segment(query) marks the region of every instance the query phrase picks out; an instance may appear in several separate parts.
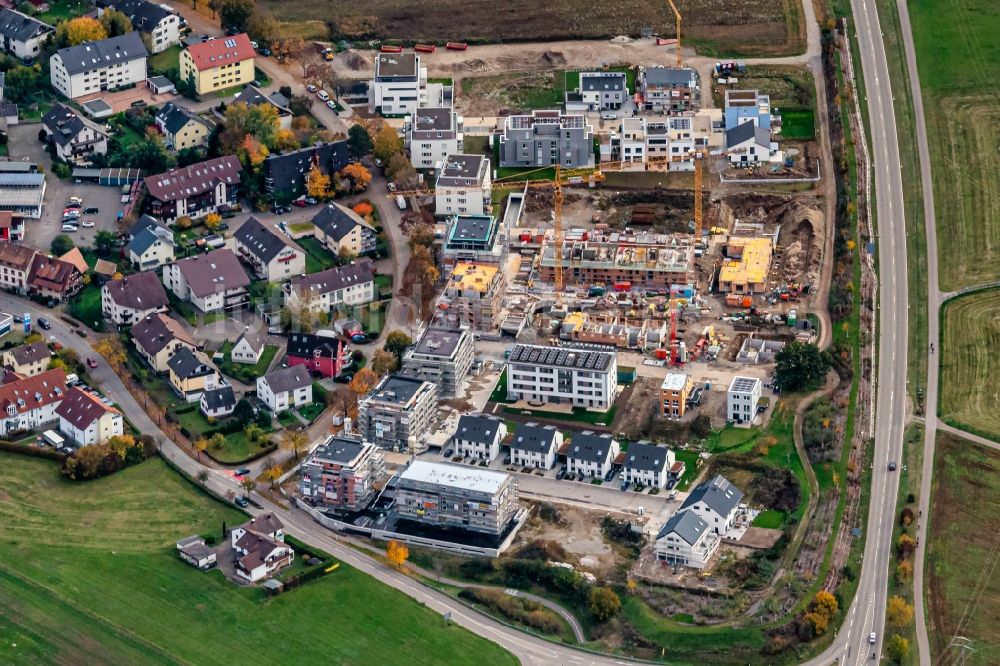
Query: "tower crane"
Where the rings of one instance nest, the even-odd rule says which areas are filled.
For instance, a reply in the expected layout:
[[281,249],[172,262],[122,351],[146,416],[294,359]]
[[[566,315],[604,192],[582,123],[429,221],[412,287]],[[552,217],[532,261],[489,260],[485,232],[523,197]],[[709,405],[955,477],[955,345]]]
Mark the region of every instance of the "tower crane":
[[681,44],[681,28],[682,16],[678,10],[673,0],[667,0],[668,3],[675,16],[675,21],[676,41],[675,45],[676,59],[676,65],[679,69],[682,65]]

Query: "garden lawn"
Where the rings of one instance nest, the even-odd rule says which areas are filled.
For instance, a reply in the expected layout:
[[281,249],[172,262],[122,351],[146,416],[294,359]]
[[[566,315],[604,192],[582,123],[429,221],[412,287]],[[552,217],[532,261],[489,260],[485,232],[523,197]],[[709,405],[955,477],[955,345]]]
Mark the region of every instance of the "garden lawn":
[[174,45],[157,54],[151,56],[149,60],[149,68],[152,73],[159,74],[164,74],[170,70],[179,71],[179,56],[181,49],[180,45]]
[[445,622],[439,615],[346,565],[316,581],[271,599],[258,588],[245,588],[226,581],[219,571],[201,572],[177,559],[174,541],[194,533],[218,535],[224,522],[232,528],[246,517],[229,506],[210,499],[159,460],[148,461],[101,480],[76,484],[63,480],[52,462],[5,454],[0,467],[0,521],[4,526],[0,559],[0,663],[168,663],[231,664],[234,660],[300,663],[515,664],[513,657],[497,646]]
[[325,404],[321,402],[313,402],[298,409],[299,414],[308,421],[313,422],[319,417],[326,408]]
[[257,378],[264,375],[272,362],[278,349],[277,345],[266,345],[258,362],[254,365],[234,363],[231,357],[231,353],[234,343],[226,340],[219,351],[224,355],[219,367],[223,373],[247,384],[254,384]]
[[101,297],[101,287],[93,283],[86,285],[69,303],[69,314],[85,325],[98,332],[103,331],[103,321]]
[[519,414],[554,420],[581,423],[609,425],[613,422],[617,407],[613,406],[606,412],[589,411],[583,408],[574,407],[571,413],[557,412],[538,409],[523,409],[515,407],[505,407],[504,412],[511,414]]
[[336,257],[319,241],[313,237],[305,237],[296,241],[306,253],[306,272],[310,274],[331,268],[337,265]]
[[791,140],[812,140],[816,138],[815,133],[815,116],[814,111],[810,109],[797,108],[795,109],[786,109],[781,112],[782,122],[780,138]]

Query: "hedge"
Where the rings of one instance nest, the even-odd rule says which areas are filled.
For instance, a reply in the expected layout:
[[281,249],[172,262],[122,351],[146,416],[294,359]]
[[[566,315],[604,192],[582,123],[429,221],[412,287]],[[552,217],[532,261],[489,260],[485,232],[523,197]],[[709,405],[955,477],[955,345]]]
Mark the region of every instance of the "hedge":
[[66,457],[66,455],[55,450],[45,447],[36,447],[28,446],[5,440],[0,440],[0,450],[41,458],[62,462]]

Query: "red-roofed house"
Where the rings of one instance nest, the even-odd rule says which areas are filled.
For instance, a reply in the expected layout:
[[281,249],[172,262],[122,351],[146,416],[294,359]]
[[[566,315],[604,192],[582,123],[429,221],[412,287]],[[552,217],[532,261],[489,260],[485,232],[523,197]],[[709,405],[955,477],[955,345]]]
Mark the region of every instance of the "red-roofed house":
[[28,286],[30,292],[58,300],[64,300],[76,293],[82,286],[82,275],[74,265],[60,259],[48,257],[39,253],[34,256],[28,276]]
[[197,94],[203,95],[235,86],[249,83],[255,79],[255,52],[246,33],[241,33],[236,35],[219,38],[191,45],[181,52],[179,60],[181,79],[193,81]]
[[72,386],[67,390],[65,398],[56,410],[59,420],[59,429],[79,446],[85,446],[104,443],[112,437],[122,435],[124,431],[124,423],[122,415],[118,410],[105,404],[95,395]]
[[16,380],[0,385],[0,437],[14,432],[37,428],[57,420],[56,411],[66,394],[66,373],[61,369],[53,369],[31,377]]
[[144,184],[150,196],[150,213],[169,224],[184,216],[199,218],[218,210],[222,206],[237,203],[242,167],[236,156],[224,156],[145,178]]

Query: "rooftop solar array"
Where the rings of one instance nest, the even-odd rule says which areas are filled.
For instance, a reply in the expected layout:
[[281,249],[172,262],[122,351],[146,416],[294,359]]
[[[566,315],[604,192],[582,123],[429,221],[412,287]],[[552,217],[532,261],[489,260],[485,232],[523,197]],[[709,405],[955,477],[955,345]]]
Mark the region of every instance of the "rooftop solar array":
[[519,344],[514,346],[509,358],[511,363],[524,363],[554,367],[560,367],[601,371],[608,369],[614,357],[614,352],[593,351],[570,348],[526,345]]

